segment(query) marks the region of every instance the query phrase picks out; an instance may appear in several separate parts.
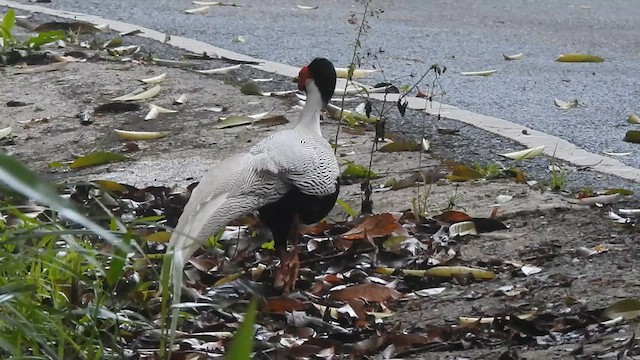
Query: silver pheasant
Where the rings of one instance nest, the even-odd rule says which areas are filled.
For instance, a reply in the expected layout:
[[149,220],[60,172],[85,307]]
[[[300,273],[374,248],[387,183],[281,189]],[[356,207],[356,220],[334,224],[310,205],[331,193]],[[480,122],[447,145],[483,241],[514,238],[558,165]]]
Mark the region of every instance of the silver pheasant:
[[[303,223],[314,223],[326,216],[335,203],[339,189],[338,181],[339,167],[332,148],[322,136],[320,126],[320,110],[328,103],[335,89],[336,73],[331,61],[317,57],[309,65],[302,68],[299,74],[298,88],[307,94],[306,102],[295,127],[271,135],[252,147],[248,153],[236,155],[227,159],[210,169],[193,191],[187,204],[170,239],[168,250],[173,252],[172,272],[173,304],[179,303],[180,299],[183,269],[190,256],[213,234],[235,218],[257,210],[261,219],[272,231],[277,250],[283,252],[286,248],[287,236],[293,223],[294,216]],[[170,332],[174,335],[177,323],[177,311],[174,307]]]

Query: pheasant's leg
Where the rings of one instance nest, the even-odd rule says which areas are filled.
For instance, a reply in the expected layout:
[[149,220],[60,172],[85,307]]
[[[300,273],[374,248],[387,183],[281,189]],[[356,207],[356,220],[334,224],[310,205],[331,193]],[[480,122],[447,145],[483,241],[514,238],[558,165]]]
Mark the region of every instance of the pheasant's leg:
[[289,237],[289,241],[292,245],[291,251],[288,255],[288,273],[285,278],[289,281],[285,282],[283,292],[286,294],[295,288],[300,266],[298,246],[299,234],[300,222],[300,218],[298,213],[294,213],[291,226]]
[[283,293],[287,294],[294,288],[297,279],[299,268],[298,246],[299,226],[300,223],[298,214],[293,214],[289,234],[287,241],[292,245],[292,250],[286,253],[286,249],[280,249],[280,257],[281,263],[275,275],[275,287],[283,289]]

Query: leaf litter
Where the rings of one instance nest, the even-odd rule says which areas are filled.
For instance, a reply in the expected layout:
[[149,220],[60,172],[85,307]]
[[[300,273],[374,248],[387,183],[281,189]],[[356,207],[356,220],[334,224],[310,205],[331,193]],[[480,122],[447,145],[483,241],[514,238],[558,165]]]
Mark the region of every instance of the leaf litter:
[[[386,352],[399,357],[418,351],[454,351],[466,342],[466,347],[493,346],[507,337],[517,337],[519,343],[531,346],[541,342],[569,341],[605,331],[599,325],[610,319],[618,321],[608,325],[611,330],[625,325],[619,317],[629,321],[638,317],[640,300],[624,299],[604,308],[586,311],[578,307],[555,313],[549,309],[527,310],[486,311],[477,317],[459,315],[454,323],[429,326],[410,326],[398,324],[399,311],[416,305],[419,298],[452,299],[478,298],[496,295],[488,288],[485,293],[467,294],[460,286],[474,285],[478,292],[487,281],[517,281],[516,269],[531,279],[544,274],[542,266],[516,261],[484,260],[465,261],[460,252],[465,243],[478,241],[477,234],[457,232],[444,242],[434,236],[441,229],[475,221],[474,217],[458,211],[442,213],[432,218],[417,217],[409,211],[395,214],[381,213],[355,222],[333,223],[313,235],[303,235],[300,246],[301,270],[294,293],[285,296],[272,287],[277,260],[268,249],[260,249],[260,243],[268,240],[257,221],[238,220],[244,230],[230,225],[219,241],[216,256],[206,250],[197,251],[187,267],[188,287],[193,287],[179,307],[184,314],[181,328],[190,329],[177,340],[180,347],[175,353],[186,355],[194,349],[207,347],[210,353],[222,355],[229,345],[228,341],[242,321],[231,309],[245,308],[251,297],[260,310],[254,325],[263,345],[255,350],[258,357],[275,351],[282,356],[294,357],[323,351],[332,356],[364,357]],[[88,210],[105,204],[117,216],[133,219],[147,213],[162,214],[168,226],[173,226],[188,198],[188,190],[162,187],[139,189],[129,185],[97,180],[93,185],[72,185],[62,189],[82,208]],[[391,262],[382,243],[395,234],[405,234],[418,243],[420,251],[408,257],[411,251]],[[160,247],[169,237],[162,227],[144,225],[133,229],[147,251],[162,251]],[[499,289],[502,298],[516,300],[533,290],[521,285],[505,285]],[[140,317],[140,326],[148,326],[153,320],[142,315],[143,303],[129,305]],[[147,266],[134,257],[130,266],[141,275],[150,276]],[[129,290],[132,299],[145,288],[136,286]],[[305,243],[323,240],[311,249]],[[220,342],[220,346],[210,346],[212,342]],[[202,309],[214,309],[213,314]],[[251,241],[242,240],[254,235]],[[453,254],[443,258],[442,253]]]

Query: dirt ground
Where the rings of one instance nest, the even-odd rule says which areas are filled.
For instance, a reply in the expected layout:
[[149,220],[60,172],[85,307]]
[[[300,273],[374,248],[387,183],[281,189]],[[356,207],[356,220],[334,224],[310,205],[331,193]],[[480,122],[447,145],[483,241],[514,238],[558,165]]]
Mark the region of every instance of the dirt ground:
[[[242,95],[238,86],[228,84],[261,75],[246,66],[227,76],[209,76],[182,69],[152,65],[96,61],[69,64],[64,70],[44,73],[15,75],[12,68],[0,68],[3,79],[0,83],[1,128],[12,126],[13,134],[0,142],[0,147],[52,181],[67,182],[105,179],[137,186],[185,186],[197,180],[212,165],[231,154],[246,150],[260,139],[289,125],[219,129],[212,127],[221,116],[254,114],[269,110],[271,115],[283,115],[293,123],[299,111],[292,96],[286,98]],[[444,281],[442,294],[403,302],[393,319],[408,328],[428,328],[457,322],[459,316],[490,316],[498,314],[516,314],[538,311],[558,315],[582,309],[601,309],[619,299],[637,297],[640,292],[636,259],[640,247],[637,234],[610,221],[607,216],[608,209],[575,205],[565,196],[538,190],[507,179],[453,183],[443,179],[433,186],[427,202],[429,214],[439,214],[453,202],[456,208],[473,216],[490,217],[498,195],[511,195],[513,199],[499,206],[500,219],[510,228],[498,234],[474,237],[459,244],[460,257],[465,263],[482,266],[495,262],[518,261],[540,267],[542,272],[528,276],[512,271],[501,271],[494,280],[463,285]],[[422,359],[496,359],[512,348],[525,359],[561,359],[577,357],[571,351],[584,344],[580,358],[594,358],[610,353],[637,332],[637,323],[632,321],[590,338],[574,334],[555,337],[539,336],[536,344],[522,345],[507,339],[500,343],[447,352],[431,351],[410,355]],[[114,129],[141,131],[171,131],[162,139],[136,142],[140,150],[126,153],[129,161],[76,170],[49,167],[51,161],[65,162],[93,150],[122,152],[126,144],[115,136]],[[123,114],[91,114],[91,124],[83,125],[77,115],[141,86],[140,79],[162,74],[168,73],[159,95],[150,100],[138,102],[143,109]],[[417,153],[376,153],[373,157],[373,170],[384,176],[374,181],[374,189],[392,178],[401,179],[417,167],[439,167],[442,155],[425,153],[419,165]],[[339,160],[367,164],[373,135],[371,131],[356,136],[343,131],[339,134]],[[374,212],[400,211],[412,208],[412,202],[425,187],[418,186],[395,191],[373,192]],[[360,184],[342,187],[340,197],[357,210],[360,203]],[[154,120],[144,121],[150,103],[177,110],[174,114],[161,114]],[[612,250],[589,257],[578,256],[575,249],[605,244]],[[327,118],[322,125],[325,137],[334,139],[337,123]],[[282,78],[264,86],[282,90],[293,89],[294,85]],[[342,221],[347,215],[337,205],[330,218]],[[629,199],[614,207],[638,208],[637,199]],[[498,289],[510,285],[520,290],[508,296]],[[185,93],[189,99],[182,105],[174,105],[172,100]],[[21,101],[29,104],[21,107],[6,107],[8,101]],[[213,107],[225,107],[221,113],[208,111]]]

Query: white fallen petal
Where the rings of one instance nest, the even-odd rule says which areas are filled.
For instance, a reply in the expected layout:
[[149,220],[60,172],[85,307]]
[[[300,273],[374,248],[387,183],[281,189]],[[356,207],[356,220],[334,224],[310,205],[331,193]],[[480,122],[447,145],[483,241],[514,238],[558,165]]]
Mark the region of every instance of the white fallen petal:
[[144,120],[149,120],[157,118],[158,114],[165,113],[175,113],[178,111],[174,110],[165,108],[152,104],[150,104],[150,109],[148,113],[145,117]]
[[501,204],[505,203],[513,199],[513,196],[507,195],[498,195],[496,198],[496,203]]
[[464,76],[488,76],[498,71],[496,70],[498,69],[493,69],[491,70],[479,71],[461,72],[460,74]]
[[545,146],[538,146],[540,147],[530,148],[519,151],[502,154],[501,155],[501,156],[514,160],[520,160],[529,159],[537,156],[543,153]]
[[318,6],[308,6],[300,5],[296,5],[297,8],[303,10],[311,10],[318,9]]
[[449,226],[449,237],[452,238],[456,236],[474,235],[478,235],[475,225],[474,221],[464,221],[453,224]]
[[578,107],[580,104],[578,100],[577,99],[570,101],[563,100],[555,98],[554,100],[554,104],[559,108],[563,110],[568,110],[572,108]]
[[210,6],[203,6],[197,8],[182,10],[186,13],[189,14],[199,14],[208,12],[208,11],[210,8]]
[[123,101],[142,100],[151,98],[155,96],[159,93],[161,89],[161,85],[155,85],[155,86],[141,93],[134,95],[129,95],[129,94],[119,97],[112,99],[114,101]]
[[422,149],[425,151],[430,151],[430,145],[431,145],[429,140],[425,138],[423,138],[422,141]]
[[236,36],[233,40],[234,42],[238,42],[242,43],[246,42],[246,40],[244,36],[240,35]]
[[162,74],[152,77],[139,80],[141,81],[148,84],[156,84],[161,82],[167,77],[167,73],[162,73]]
[[527,276],[539,273],[542,271],[542,268],[536,266],[530,265],[525,265],[520,268],[523,273]]
[[514,60],[519,60],[523,58],[524,56],[524,54],[522,53],[517,53],[519,54],[509,55],[503,54],[503,57],[504,59],[509,61]]
[[[354,69],[352,76],[352,79],[360,79],[365,77],[372,73],[379,71],[378,69]],[[337,77],[347,79],[348,77],[348,68],[335,68]]]
[[156,132],[147,132],[129,131],[114,129],[115,134],[122,139],[129,140],[148,140],[157,139],[165,136],[170,133],[166,131]]
[[175,113],[178,111],[176,110],[168,109],[163,107],[152,104],[150,104],[150,108],[155,108],[158,112],[159,113]]
[[612,156],[627,156],[632,154],[632,152],[612,152],[607,150],[603,150],[603,152],[605,155]]
[[203,74],[211,75],[212,74],[227,74],[234,70],[240,69],[241,65],[242,64],[237,64],[239,65],[234,65],[226,67],[213,69],[201,70],[196,70],[196,72]]
[[0,130],[0,139],[2,139],[6,137],[11,134],[12,130],[12,127],[8,126],[10,127],[8,127],[1,129]]
[[145,117],[144,120],[151,120],[157,118],[157,117],[159,113],[158,109],[154,107],[151,107],[150,110]]
[[618,223],[623,224],[631,223],[632,221],[631,219],[620,216],[614,212],[613,211],[609,211],[608,214],[608,218],[613,221]]
[[620,209],[617,211],[621,214],[634,217],[640,217],[640,209]]
[[627,122],[630,124],[640,124],[640,117],[634,113],[633,113],[627,118]]
[[182,104],[186,103],[187,99],[187,95],[185,94],[181,94],[178,98],[174,100],[174,103],[177,104]]
[[415,291],[414,293],[419,296],[425,297],[429,296],[438,295],[445,291],[447,289],[444,287],[439,287],[435,288],[431,288],[419,290]]
[[266,82],[273,81],[274,78],[254,78],[256,79],[252,79],[252,81],[257,82]]

